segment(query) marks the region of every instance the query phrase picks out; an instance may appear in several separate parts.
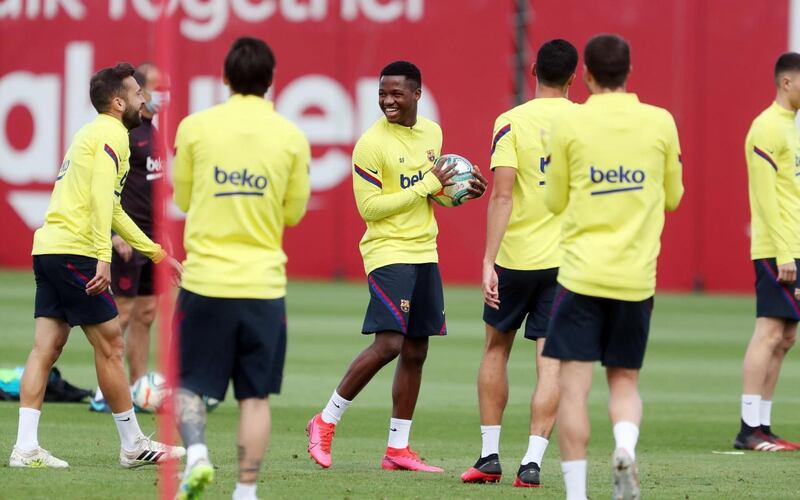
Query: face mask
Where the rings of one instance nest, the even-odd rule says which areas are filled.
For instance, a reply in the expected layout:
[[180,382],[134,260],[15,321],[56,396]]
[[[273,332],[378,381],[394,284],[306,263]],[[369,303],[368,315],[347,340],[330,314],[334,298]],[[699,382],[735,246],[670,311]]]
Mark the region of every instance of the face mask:
[[157,91],[157,90],[150,93],[151,97],[150,101],[145,103],[145,109],[152,114],[156,114],[159,110],[168,105],[170,98],[170,91]]

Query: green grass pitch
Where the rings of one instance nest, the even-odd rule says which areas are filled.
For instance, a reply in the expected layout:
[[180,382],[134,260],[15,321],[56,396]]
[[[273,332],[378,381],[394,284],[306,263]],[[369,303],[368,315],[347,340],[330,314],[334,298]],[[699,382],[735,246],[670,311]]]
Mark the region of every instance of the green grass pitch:
[[[307,457],[304,427],[309,417],[322,408],[352,357],[371,340],[359,333],[368,295],[365,284],[291,283],[289,290],[289,347],[282,395],[273,398],[273,434],[259,489],[260,497],[282,498],[564,498],[555,435],[543,461],[543,487],[537,490],[514,489],[510,484],[526,445],[530,395],[535,382],[534,344],[519,337],[509,365],[510,399],[503,424],[501,455],[506,474],[500,485],[462,485],[458,477],[477,457],[481,448],[475,383],[483,342],[480,295],[477,287],[447,287],[446,294],[449,336],[432,340],[411,436],[412,446],[431,463],[444,467],[447,473],[439,475],[381,471],[379,465],[386,444],[393,366],[386,367],[357,399],[338,428],[333,447],[334,465],[323,472]],[[800,453],[721,455],[712,451],[732,451],[731,443],[738,426],[741,359],[753,325],[753,300],[748,297],[659,295],[657,301],[641,385],[645,412],[638,453],[644,498],[800,498]],[[88,413],[86,405],[45,404],[40,426],[40,444],[72,464],[69,471],[11,470],[6,461],[16,437],[17,404],[0,402],[0,499],[69,498],[156,498],[156,469],[123,470],[117,465],[118,439],[110,416]],[[32,342],[33,279],[30,273],[0,272],[0,368],[23,364]],[[592,498],[608,498],[611,492],[609,462],[613,442],[607,414],[605,380],[598,367],[590,403],[593,436],[589,453],[589,493]],[[218,475],[206,498],[230,498],[236,477],[235,444],[237,409],[229,399],[210,415],[207,437]],[[775,399],[773,427],[788,438],[800,439],[800,370],[796,353],[789,353]],[[79,330],[75,330],[58,365],[68,380],[84,388],[96,385],[89,345]],[[148,433],[156,429],[153,416],[140,416],[142,427]]]

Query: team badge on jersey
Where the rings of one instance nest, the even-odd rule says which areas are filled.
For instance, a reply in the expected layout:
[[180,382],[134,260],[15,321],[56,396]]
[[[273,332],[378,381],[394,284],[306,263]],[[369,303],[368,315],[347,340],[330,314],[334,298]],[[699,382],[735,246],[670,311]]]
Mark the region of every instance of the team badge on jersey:
[[408,313],[410,309],[410,301],[406,299],[401,299],[400,303],[400,307],[403,312]]
[[435,154],[434,149],[428,149],[427,152],[427,156],[429,161],[434,162],[435,160]]

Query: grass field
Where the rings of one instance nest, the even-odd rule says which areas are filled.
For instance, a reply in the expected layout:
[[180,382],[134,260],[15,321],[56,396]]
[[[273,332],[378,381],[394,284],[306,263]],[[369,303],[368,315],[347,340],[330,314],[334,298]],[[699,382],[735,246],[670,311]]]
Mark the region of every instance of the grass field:
[[[449,287],[446,291],[449,337],[432,339],[411,441],[424,458],[447,469],[442,476],[381,471],[379,465],[385,445],[391,402],[390,391],[393,367],[387,367],[354,402],[336,432],[333,468],[322,472],[306,455],[305,423],[326,401],[352,357],[370,341],[358,333],[368,295],[366,286],[340,283],[293,283],[289,290],[289,348],[282,396],[273,398],[273,433],[259,491],[262,498],[564,498],[555,436],[542,464],[544,487],[534,491],[511,488],[511,481],[527,444],[528,401],[535,382],[533,343],[519,339],[510,363],[510,399],[503,426],[501,449],[506,475],[499,485],[461,485],[457,476],[477,459],[480,449],[475,381],[482,348],[481,304],[477,289]],[[729,451],[738,425],[741,358],[753,324],[753,306],[751,298],[684,295],[657,296],[649,349],[641,383],[645,412],[638,454],[644,498],[800,498],[800,453],[721,455],[712,451]],[[88,413],[86,405],[52,404],[45,405],[39,435],[41,444],[72,465],[69,471],[12,470],[4,463],[16,437],[17,404],[0,403],[0,494],[2,499],[67,498],[155,498],[157,475],[155,469],[123,470],[117,465],[118,439],[110,416]],[[0,368],[23,364],[32,339],[33,280],[29,273],[1,272],[0,277]],[[590,403],[593,434],[590,449],[589,493],[592,498],[608,498],[611,492],[609,466],[612,438],[607,413],[604,377],[598,367]],[[230,498],[236,476],[235,441],[237,410],[228,400],[209,419],[208,440],[218,477],[207,498]],[[791,353],[784,367],[773,413],[773,427],[788,438],[800,438],[800,371],[796,353]],[[67,380],[85,388],[96,386],[89,344],[76,329],[58,365]],[[139,418],[146,433],[156,427],[151,415]]]

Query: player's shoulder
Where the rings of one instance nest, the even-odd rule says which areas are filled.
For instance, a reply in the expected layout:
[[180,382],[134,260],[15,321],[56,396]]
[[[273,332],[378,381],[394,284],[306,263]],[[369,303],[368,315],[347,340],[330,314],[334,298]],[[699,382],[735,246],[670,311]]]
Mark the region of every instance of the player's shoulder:
[[99,114],[93,121],[86,124],[76,133],[74,142],[80,143],[84,143],[92,148],[101,145],[110,147],[114,152],[119,154],[123,153],[129,149],[129,141],[128,132],[118,119]]
[[308,140],[305,134],[300,127],[289,119],[278,112],[271,113],[271,117],[277,129],[282,131],[290,141],[295,144],[308,144]]
[[782,127],[783,121],[775,118],[777,118],[771,106],[761,111],[752,121],[750,129],[751,133],[767,133],[765,134],[777,133]]
[[438,123],[433,120],[423,116],[419,115],[417,117],[417,124],[414,126],[420,129],[425,133],[435,135],[442,136],[442,131],[441,127]]

